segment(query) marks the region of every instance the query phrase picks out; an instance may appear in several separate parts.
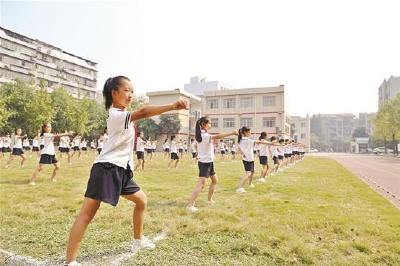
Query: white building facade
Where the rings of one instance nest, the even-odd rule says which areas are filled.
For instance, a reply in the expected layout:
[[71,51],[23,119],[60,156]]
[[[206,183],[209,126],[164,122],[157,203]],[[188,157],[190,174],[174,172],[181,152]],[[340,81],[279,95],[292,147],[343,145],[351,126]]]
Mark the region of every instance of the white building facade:
[[41,80],[45,80],[47,84],[47,90],[51,92],[56,89],[62,87],[73,96],[77,98],[87,97],[91,99],[96,99],[97,67],[97,63],[91,61],[72,54],[53,46],[35,39],[30,38],[0,27],[0,83],[13,82],[17,79],[24,81],[33,85],[39,85]]
[[206,81],[206,78],[198,77],[200,76],[190,77],[190,83],[188,83],[184,84],[184,90],[194,95],[201,96],[206,92],[208,91],[212,91],[223,90],[233,89],[233,87],[220,81]]
[[307,115],[306,117],[292,116],[290,117],[291,131],[291,138],[295,141],[304,145],[307,152],[309,151],[310,147],[310,132],[311,128],[310,123],[310,117]]
[[254,138],[258,137],[261,132],[266,131],[269,137],[274,136],[285,138],[290,138],[290,127],[289,120],[285,111],[284,86],[281,85],[277,87],[268,87],[210,91],[205,91],[202,100],[202,115],[210,118],[212,126],[210,133],[215,134],[236,130],[243,126],[250,127]]
[[396,97],[399,92],[400,94],[400,77],[396,77],[392,76],[387,80],[385,79],[379,88],[379,100],[378,104],[379,108],[384,104],[384,102],[388,100],[388,99],[392,99]]

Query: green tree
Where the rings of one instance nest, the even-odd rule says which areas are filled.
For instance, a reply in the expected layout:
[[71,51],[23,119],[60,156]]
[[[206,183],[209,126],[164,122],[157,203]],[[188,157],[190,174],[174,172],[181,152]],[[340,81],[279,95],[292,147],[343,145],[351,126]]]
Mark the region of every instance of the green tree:
[[160,119],[159,126],[161,135],[162,134],[166,134],[168,138],[168,136],[175,134],[180,131],[181,126],[180,121],[177,114],[162,114],[164,115],[160,115]]
[[150,138],[155,139],[158,137],[160,128],[154,120],[150,118],[146,118],[146,119],[139,120],[137,124],[139,129],[139,131],[143,132],[145,137],[152,137]]
[[26,120],[28,126],[26,130],[30,136],[34,135],[37,131],[44,123],[48,122],[52,122],[54,116],[54,112],[51,98],[49,94],[45,88],[40,88],[33,93],[33,97],[25,104]]

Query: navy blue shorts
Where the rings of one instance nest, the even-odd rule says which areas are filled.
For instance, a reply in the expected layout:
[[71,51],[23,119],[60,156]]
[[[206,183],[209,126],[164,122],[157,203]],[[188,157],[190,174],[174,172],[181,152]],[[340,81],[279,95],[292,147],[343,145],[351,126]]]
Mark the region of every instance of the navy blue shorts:
[[198,162],[199,173],[199,177],[204,177],[208,178],[208,177],[216,175],[215,174],[215,172],[213,162],[206,163]]
[[254,172],[254,161],[248,162],[250,161],[244,161],[243,159],[243,164],[246,172]]
[[24,153],[23,149],[19,148],[13,148],[12,153],[12,155],[20,155],[24,154]]
[[261,165],[268,165],[268,157],[266,156],[259,156],[259,161]]
[[171,153],[170,156],[171,160],[179,160],[179,155],[178,157],[177,153]]
[[86,191],[84,196],[92,199],[102,201],[111,205],[116,206],[118,202],[121,195],[130,195],[140,191],[140,187],[133,181],[133,174],[129,166],[126,169],[107,162],[105,163],[95,163],[92,167]]

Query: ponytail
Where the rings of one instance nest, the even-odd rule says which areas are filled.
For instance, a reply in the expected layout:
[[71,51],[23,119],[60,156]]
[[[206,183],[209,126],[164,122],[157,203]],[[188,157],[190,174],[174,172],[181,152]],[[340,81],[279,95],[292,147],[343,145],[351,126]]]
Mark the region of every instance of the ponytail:
[[121,84],[122,79],[124,79],[130,81],[127,77],[123,76],[115,76],[117,77],[108,78],[105,83],[103,89],[103,95],[105,102],[105,107],[107,110],[111,107],[112,103],[112,91],[117,90],[118,88]]
[[198,143],[202,142],[201,132],[202,128],[205,124],[209,123],[211,121],[207,118],[209,117],[202,117],[196,122],[195,131],[195,138]]
[[239,144],[243,137],[242,135],[246,132],[249,132],[250,130],[251,129],[245,126],[244,126],[238,130],[238,144]]
[[261,132],[259,139],[260,140],[265,140],[267,137],[267,133],[265,132]]

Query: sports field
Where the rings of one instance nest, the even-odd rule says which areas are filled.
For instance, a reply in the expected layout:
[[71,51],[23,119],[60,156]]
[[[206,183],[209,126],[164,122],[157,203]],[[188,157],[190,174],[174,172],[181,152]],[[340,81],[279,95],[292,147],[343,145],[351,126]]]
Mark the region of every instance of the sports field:
[[[256,182],[256,188],[246,188],[247,193],[239,194],[235,193],[239,177],[244,174],[241,160],[221,162],[217,160],[216,166],[219,182],[215,196],[216,203],[212,205],[206,204],[207,190],[202,191],[196,206],[201,210],[196,213],[186,213],[185,206],[197,179],[197,168],[187,156],[180,163],[178,169],[167,169],[167,162],[160,153],[151,162],[147,162],[145,171],[134,175],[134,179],[148,195],[149,204],[145,222],[145,235],[160,238],[155,249],[129,256],[129,242],[132,237],[131,228],[132,204],[122,198],[117,208],[103,203],[94,221],[90,224],[80,250],[78,261],[88,265],[299,265],[307,264],[324,265],[400,265],[400,211],[332,159],[319,157],[307,158],[284,172],[269,178],[266,184]],[[73,166],[68,166],[65,158],[61,159],[62,165],[57,182],[49,182],[52,166],[48,166],[40,175],[35,187],[27,184],[37,162],[34,156],[29,158],[24,169],[20,169],[15,160],[8,169],[3,169],[5,159],[1,160],[0,179],[1,192],[0,203],[1,218],[0,248],[18,255],[26,256],[55,265],[63,262],[70,227],[81,206],[91,165],[95,156],[93,152],[80,160],[73,158]],[[258,177],[260,167],[256,161]]]

